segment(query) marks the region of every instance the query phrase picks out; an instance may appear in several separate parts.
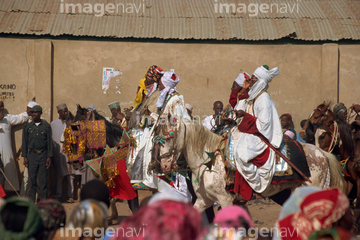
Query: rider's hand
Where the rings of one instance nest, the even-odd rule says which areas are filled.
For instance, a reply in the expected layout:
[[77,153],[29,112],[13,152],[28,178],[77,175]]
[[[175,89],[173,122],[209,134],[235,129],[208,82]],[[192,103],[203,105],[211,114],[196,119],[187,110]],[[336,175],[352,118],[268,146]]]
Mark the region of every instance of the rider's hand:
[[24,166],[27,168],[29,164],[28,162],[28,158],[24,157]]
[[243,117],[245,115],[245,111],[241,110],[237,111],[236,112],[236,117],[239,118]]
[[351,106],[351,110],[352,109],[357,113],[359,113],[360,111],[360,104],[354,104]]

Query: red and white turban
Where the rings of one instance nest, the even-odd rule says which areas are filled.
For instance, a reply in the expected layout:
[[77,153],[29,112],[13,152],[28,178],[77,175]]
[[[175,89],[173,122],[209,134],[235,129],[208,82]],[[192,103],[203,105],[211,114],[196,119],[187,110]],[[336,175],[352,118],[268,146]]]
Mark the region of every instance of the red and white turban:
[[245,80],[246,79],[250,79],[251,77],[248,73],[244,72],[242,72],[242,74],[241,72],[235,80],[236,83],[241,87],[242,87]]
[[180,80],[180,78],[173,72],[172,72],[169,71],[164,73],[160,81],[161,81],[165,88],[161,92],[160,90],[160,95],[156,104],[156,107],[159,108],[163,107],[164,101],[165,103],[165,99],[168,94],[172,94],[175,92],[177,92],[176,87],[176,86]]

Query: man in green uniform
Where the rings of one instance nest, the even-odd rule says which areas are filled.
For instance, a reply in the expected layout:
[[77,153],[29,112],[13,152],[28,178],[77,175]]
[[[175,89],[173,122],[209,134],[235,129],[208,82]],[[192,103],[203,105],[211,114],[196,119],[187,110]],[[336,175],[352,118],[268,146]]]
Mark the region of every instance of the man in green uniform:
[[48,171],[46,170],[50,167],[51,159],[53,155],[52,134],[51,127],[44,119],[41,119],[42,109],[38,104],[30,110],[33,114],[33,121],[25,125],[23,129],[22,148],[22,155],[24,158],[24,166],[28,168],[30,181],[30,185],[29,198],[35,202],[35,196],[37,188],[37,184],[39,184],[40,194],[40,199],[45,199],[47,196],[47,177]]

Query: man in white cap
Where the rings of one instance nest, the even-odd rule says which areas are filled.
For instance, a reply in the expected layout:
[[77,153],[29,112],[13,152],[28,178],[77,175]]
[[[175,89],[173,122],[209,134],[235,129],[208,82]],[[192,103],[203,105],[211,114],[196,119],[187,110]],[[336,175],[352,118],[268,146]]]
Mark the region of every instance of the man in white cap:
[[[29,117],[26,111],[20,114],[16,115],[7,114],[4,107],[4,102],[0,99],[0,148],[1,160],[3,165],[3,169],[6,176],[17,192],[20,188],[18,176],[18,172],[16,168],[16,165],[11,145],[11,132],[12,126],[22,124],[28,121]],[[8,182],[4,180],[2,174],[0,174],[0,184],[3,186],[4,190],[8,190],[12,191],[14,190]]]
[[[279,72],[278,68],[269,69],[267,64],[256,69],[251,78],[244,81],[243,87],[245,90],[249,89],[248,96],[236,112],[236,116],[243,119],[238,127],[241,134],[235,149],[235,154],[236,166],[241,176],[249,185],[244,184],[239,190],[244,199],[250,199],[253,190],[259,193],[263,192],[271,182],[275,168],[275,152],[265,143],[267,142],[276,148],[280,147],[283,135],[281,126],[278,114],[274,104],[271,98],[267,92],[268,84]],[[259,135],[264,138],[262,140]]]
[[74,202],[73,195],[73,189],[72,189],[74,177],[72,174],[69,174],[69,167],[67,155],[62,151],[62,145],[61,138],[66,127],[66,122],[69,116],[69,112],[66,103],[62,103],[56,106],[58,113],[59,118],[58,118],[51,122],[52,137],[54,144],[54,154],[53,159],[56,172],[56,178],[57,186],[55,198],[61,200],[63,196],[63,192],[62,191],[65,178],[67,179],[67,187],[66,185],[67,192],[64,198],[69,202]]

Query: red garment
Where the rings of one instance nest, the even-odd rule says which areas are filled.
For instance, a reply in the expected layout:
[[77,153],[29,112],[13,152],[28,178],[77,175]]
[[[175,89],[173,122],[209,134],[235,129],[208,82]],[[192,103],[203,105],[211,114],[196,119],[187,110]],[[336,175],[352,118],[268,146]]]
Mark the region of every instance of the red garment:
[[126,169],[125,159],[124,158],[117,162],[117,166],[119,173],[120,174],[115,177],[115,188],[109,188],[109,195],[114,198],[121,199],[131,200],[135,198],[137,195],[132,186],[130,182],[130,179],[127,174]]
[[249,97],[248,92],[250,90],[248,90],[244,93],[242,94],[237,98],[238,93],[241,91],[242,87],[241,87],[234,89],[231,93],[229,101],[230,105],[234,108],[237,103],[238,99],[239,100],[245,99]]
[[349,201],[346,195],[338,189],[326,189],[324,190],[317,191],[306,196],[300,205],[299,210],[292,214],[287,216],[282,219],[278,220],[277,226],[280,231],[281,239],[284,240],[290,239],[307,240],[312,233],[318,230],[331,228],[333,224],[343,217],[348,210],[349,206]]
[[[236,175],[235,179],[234,188],[232,191],[236,193],[240,193],[243,199],[246,200],[250,200],[253,191],[252,189],[242,175],[237,171],[236,170]],[[255,165],[255,166],[260,167],[264,165],[268,159],[270,154],[270,149],[268,146],[265,151],[261,154],[255,158],[250,161]]]
[[245,133],[253,134],[255,133],[259,133],[259,130],[257,129],[256,122],[257,118],[247,113],[246,112],[243,118],[243,119],[238,127],[239,131]]
[[0,184],[0,198],[2,198],[6,196],[6,194],[2,186]]

